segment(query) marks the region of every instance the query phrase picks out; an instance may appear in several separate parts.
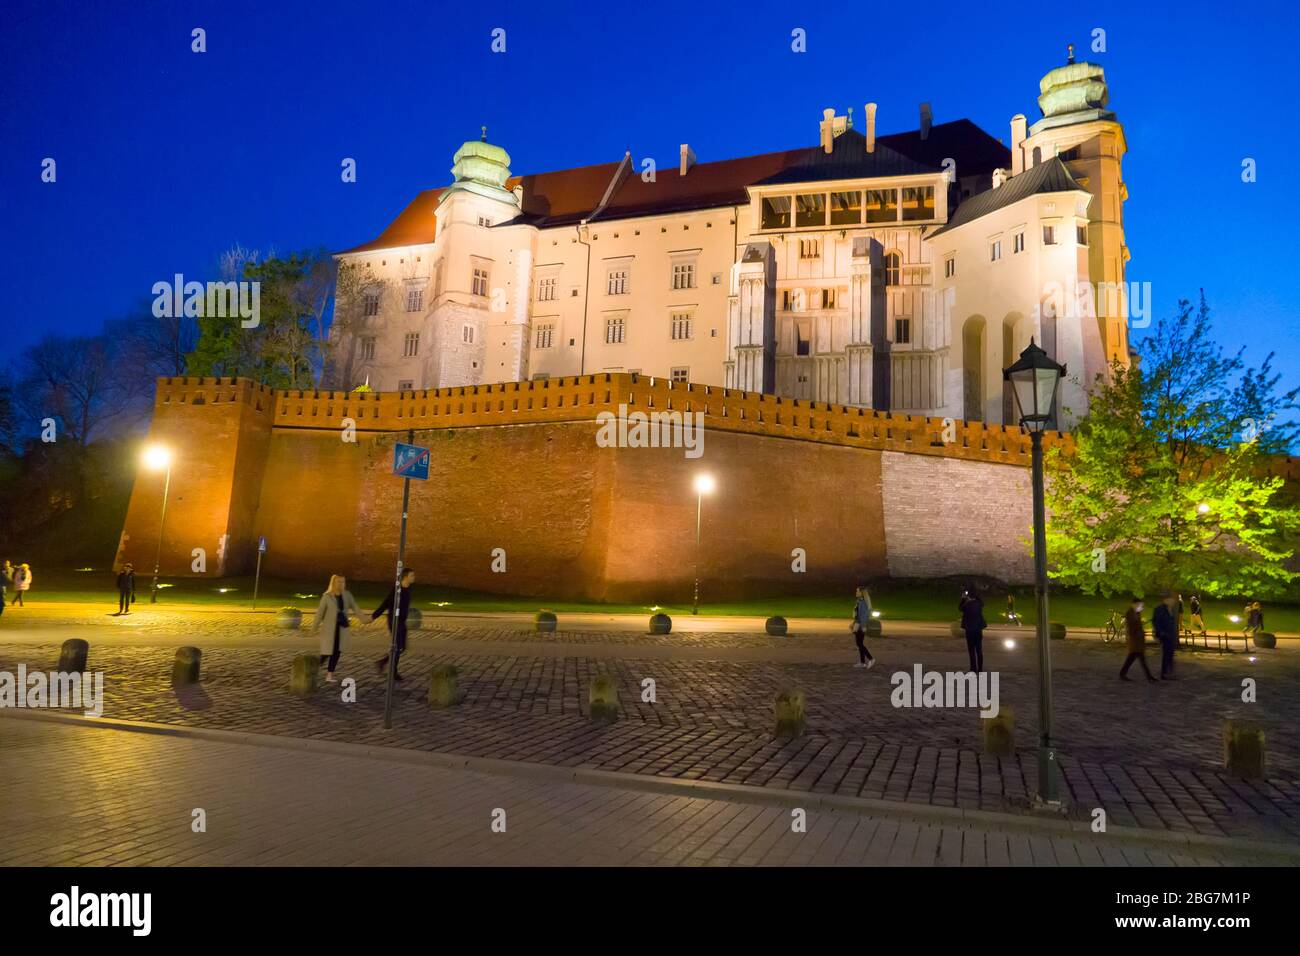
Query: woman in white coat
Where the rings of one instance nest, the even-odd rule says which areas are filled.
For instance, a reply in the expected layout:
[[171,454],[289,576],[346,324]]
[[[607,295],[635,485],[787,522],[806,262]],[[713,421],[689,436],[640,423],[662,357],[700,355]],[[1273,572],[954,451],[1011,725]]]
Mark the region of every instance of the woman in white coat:
[[361,612],[352,595],[346,588],[346,579],[340,575],[332,575],[327,591],[322,596],[314,618],[314,625],[319,641],[320,663],[327,666],[326,681],[335,682],[334,674],[341,653],[346,647],[352,617],[360,618]]

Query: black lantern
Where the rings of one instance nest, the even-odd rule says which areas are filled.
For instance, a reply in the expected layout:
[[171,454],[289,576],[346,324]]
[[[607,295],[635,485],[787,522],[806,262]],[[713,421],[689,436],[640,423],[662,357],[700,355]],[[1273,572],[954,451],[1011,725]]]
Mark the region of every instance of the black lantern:
[[1053,361],[1044,350],[1035,345],[1032,338],[1030,344],[1021,354],[1017,361],[1004,370],[1004,380],[1011,382],[1022,425],[1031,432],[1041,432],[1046,428],[1051,417],[1054,401],[1061,377],[1066,373],[1066,367]]

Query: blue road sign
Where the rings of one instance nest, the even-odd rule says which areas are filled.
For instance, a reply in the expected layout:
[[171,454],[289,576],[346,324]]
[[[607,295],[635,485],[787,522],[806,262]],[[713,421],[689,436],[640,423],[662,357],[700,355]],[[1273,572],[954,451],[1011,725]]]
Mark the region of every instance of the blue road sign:
[[267,553],[267,540],[265,536],[259,536],[258,553]]
[[427,480],[429,476],[430,453],[428,448],[402,443],[396,443],[394,453],[393,474],[407,479]]

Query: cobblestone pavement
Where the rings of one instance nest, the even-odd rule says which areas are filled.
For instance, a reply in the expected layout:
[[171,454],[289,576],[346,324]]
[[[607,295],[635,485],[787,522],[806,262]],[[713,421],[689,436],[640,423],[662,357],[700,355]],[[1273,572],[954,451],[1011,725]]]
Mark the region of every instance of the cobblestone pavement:
[[[584,784],[549,782],[324,751],[299,752],[261,746],[0,718],[0,865],[317,865],[946,865],[1123,866],[1240,864],[1251,862],[1222,849],[1145,847],[1100,836],[922,822],[885,815],[812,809],[806,813],[806,832],[795,832],[792,808]],[[204,832],[194,833],[195,809],[202,809]],[[493,832],[492,823],[504,812],[505,832]]]
[[[293,654],[314,649],[314,638],[249,622],[189,621],[152,620],[121,626],[86,625],[77,632],[92,641],[91,667],[106,672],[106,716],[353,742],[666,776],[992,810],[1024,808],[1033,789],[1037,682],[1034,641],[1021,638],[1014,650],[987,639],[987,664],[999,672],[1001,705],[1017,712],[1015,757],[997,758],[981,754],[980,721],[974,710],[894,708],[890,703],[890,675],[921,662],[928,670],[964,670],[964,644],[946,637],[911,637],[875,642],[876,669],[853,669],[851,639],[828,634],[781,639],[758,634],[671,634],[668,640],[627,633],[536,634],[517,627],[447,624],[414,636],[396,699],[394,730],[381,729],[383,682],[368,663],[383,652],[382,631],[363,631],[339,672],[356,680],[356,702],[343,702],[338,684],[305,701],[286,692]],[[1073,814],[1083,819],[1102,806],[1113,823],[1243,837],[1300,839],[1300,742],[1293,730],[1300,715],[1300,663],[1287,648],[1249,656],[1191,653],[1180,659],[1180,680],[1156,685],[1115,680],[1123,646],[1069,640],[1053,644],[1056,723]],[[1270,780],[1247,783],[1222,774],[1222,722],[1231,716],[1256,718],[1268,733]],[[24,642],[0,644],[0,670],[54,667],[61,632],[35,627],[13,634]],[[808,731],[792,742],[778,742],[771,735],[773,697],[790,686],[806,691]],[[620,719],[609,727],[587,720],[586,687],[595,673],[611,674],[620,687]],[[204,647],[202,685],[178,695],[169,683],[171,657],[180,639]],[[460,706],[432,711],[424,701],[430,670],[447,661],[460,668]],[[1258,703],[1242,703],[1242,679],[1258,681]],[[655,701],[642,700],[644,679],[655,681]]]

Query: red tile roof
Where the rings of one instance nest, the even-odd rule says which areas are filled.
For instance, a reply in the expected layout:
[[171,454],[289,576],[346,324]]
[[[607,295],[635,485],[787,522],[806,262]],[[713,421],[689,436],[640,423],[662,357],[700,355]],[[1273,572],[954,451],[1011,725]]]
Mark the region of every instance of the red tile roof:
[[[655,182],[642,181],[639,168],[634,163],[597,219],[603,221],[748,203],[747,187],[772,177],[798,175],[792,171],[816,167],[820,145],[727,160],[696,164],[682,177],[676,167],[657,170]],[[1010,153],[1000,142],[966,119],[933,126],[924,141],[916,131],[878,137],[878,153],[890,156],[895,167],[920,168],[940,170],[945,159],[955,160],[959,177],[988,176],[994,168],[1010,166]],[[572,224],[587,218],[597,209],[620,165],[620,161],[510,178],[507,188],[523,185],[522,220],[544,227]],[[435,209],[443,188],[422,191],[375,240],[343,251],[355,253],[434,241]],[[859,131],[838,138],[836,155],[861,139]],[[843,167],[831,162],[825,166],[827,174]]]

